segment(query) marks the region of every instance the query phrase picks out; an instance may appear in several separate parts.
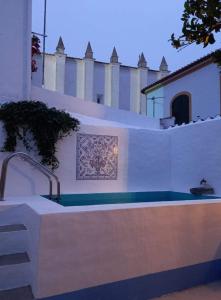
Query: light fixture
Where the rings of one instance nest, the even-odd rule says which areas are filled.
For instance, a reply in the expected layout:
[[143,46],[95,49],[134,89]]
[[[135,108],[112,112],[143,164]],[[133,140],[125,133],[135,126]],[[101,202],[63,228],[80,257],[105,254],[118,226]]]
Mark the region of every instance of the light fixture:
[[114,155],[118,155],[119,150],[118,147],[119,146],[115,146],[114,145],[113,150]]

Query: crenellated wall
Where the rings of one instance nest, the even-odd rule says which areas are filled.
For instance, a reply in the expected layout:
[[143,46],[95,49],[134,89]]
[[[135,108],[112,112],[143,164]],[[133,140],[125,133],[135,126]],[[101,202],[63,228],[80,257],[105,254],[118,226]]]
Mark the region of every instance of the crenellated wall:
[[[112,107],[132,111],[141,114],[146,115],[146,101],[145,96],[141,93],[141,89],[169,73],[168,71],[157,70],[153,70],[148,67],[144,56],[143,55],[144,63],[139,63],[137,67],[126,66],[118,62],[118,55],[108,63],[95,60],[92,52],[92,57],[84,57],[83,59],[66,56],[63,46],[62,49],[57,48],[57,51],[53,54],[46,54],[45,73],[45,82],[44,87],[49,90],[61,92],[63,94],[76,97],[93,102],[107,105]],[[36,74],[33,74],[32,79],[32,84],[41,88],[42,82],[42,56],[38,56],[37,61],[39,69]]]

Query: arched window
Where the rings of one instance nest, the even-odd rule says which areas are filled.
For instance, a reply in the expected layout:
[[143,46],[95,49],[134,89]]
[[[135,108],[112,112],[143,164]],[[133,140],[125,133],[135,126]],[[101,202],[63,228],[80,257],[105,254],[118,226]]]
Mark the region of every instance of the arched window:
[[179,125],[183,123],[189,123],[191,119],[191,97],[189,93],[180,93],[174,97],[171,103],[171,116],[174,117],[175,117],[175,124],[177,124]]

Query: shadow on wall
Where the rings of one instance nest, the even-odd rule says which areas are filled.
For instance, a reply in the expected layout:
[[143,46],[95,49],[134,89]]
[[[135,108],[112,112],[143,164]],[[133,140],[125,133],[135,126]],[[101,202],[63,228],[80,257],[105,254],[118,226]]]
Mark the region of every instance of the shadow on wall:
[[163,131],[135,130],[129,130],[128,145],[128,191],[166,191],[171,189],[171,175],[170,152],[170,138],[167,132]]

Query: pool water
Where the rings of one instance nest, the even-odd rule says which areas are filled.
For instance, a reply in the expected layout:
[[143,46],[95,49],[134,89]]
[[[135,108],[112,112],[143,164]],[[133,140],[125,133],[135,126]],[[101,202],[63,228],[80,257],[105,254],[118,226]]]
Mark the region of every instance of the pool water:
[[141,192],[119,193],[105,193],[83,194],[67,194],[61,195],[61,199],[59,200],[59,204],[66,206],[78,206],[95,205],[114,204],[131,203],[152,202],[173,201],[194,200],[211,199],[215,199],[218,197],[210,196],[196,196],[191,194],[167,191],[162,191],[160,192]]

